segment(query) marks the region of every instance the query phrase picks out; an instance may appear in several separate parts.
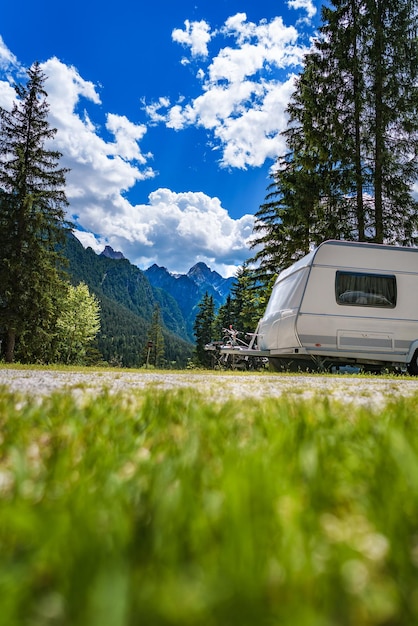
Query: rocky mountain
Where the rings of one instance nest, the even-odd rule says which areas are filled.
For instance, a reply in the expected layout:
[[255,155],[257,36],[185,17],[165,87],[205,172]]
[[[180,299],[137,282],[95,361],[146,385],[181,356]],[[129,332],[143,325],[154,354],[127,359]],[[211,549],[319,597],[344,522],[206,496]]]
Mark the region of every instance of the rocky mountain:
[[174,298],[159,288],[152,287],[144,272],[125,259],[114,259],[105,254],[98,255],[90,248],[85,249],[72,233],[67,236],[63,252],[68,261],[67,271],[73,283],[77,284],[82,281],[88,285],[90,291],[99,298],[101,309],[101,330],[97,339],[97,347],[107,362],[130,367],[139,367],[143,362],[143,355],[155,305],[159,305],[162,319],[167,361],[174,361],[181,366],[185,366],[192,353],[193,346],[186,329],[186,323]]
[[106,245],[104,250],[102,251],[100,256],[105,256],[105,257],[117,260],[125,259],[123,253],[119,251],[115,251],[111,246],[107,245]]
[[107,245],[101,254],[97,254],[90,248],[85,249],[74,235],[69,234],[63,251],[68,260],[68,272],[73,283],[85,282],[91,292],[98,297],[101,307],[101,329],[97,341],[100,352],[108,362],[135,367],[143,363],[143,353],[155,305],[159,305],[162,319],[167,361],[174,361],[184,366],[192,353],[195,339],[193,329],[198,307],[206,291],[213,296],[216,307],[224,303],[234,281],[232,278],[226,279],[203,263],[197,263],[186,274],[174,275],[165,268],[154,265],[144,272],[129,262],[122,254]]
[[193,280],[193,282],[205,291],[212,289],[218,294],[223,302],[230,292],[235,280],[234,278],[224,278],[218,273],[212,270],[203,262],[198,262],[187,272],[187,277]]
[[204,262],[199,262],[190,269],[187,274],[172,274],[165,267],[161,267],[155,264],[145,270],[145,274],[153,287],[162,289],[169,294],[175,299],[182,314],[185,320],[188,335],[192,340],[193,336],[193,327],[195,318],[198,311],[198,306],[206,292],[213,297],[216,307],[218,307],[224,303],[229,293],[234,282],[234,278],[223,278],[218,272],[211,270]]

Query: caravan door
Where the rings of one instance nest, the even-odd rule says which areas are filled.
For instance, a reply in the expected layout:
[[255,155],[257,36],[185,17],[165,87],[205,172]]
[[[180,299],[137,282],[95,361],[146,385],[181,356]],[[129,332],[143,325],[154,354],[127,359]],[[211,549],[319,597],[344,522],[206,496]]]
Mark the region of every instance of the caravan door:
[[[336,272],[335,287],[336,303],[350,315],[351,327],[337,330],[337,347],[342,350],[366,350],[372,352],[380,351],[389,352],[393,351],[395,337],[393,332],[388,332],[387,323],[378,312],[395,309],[397,302],[397,283],[395,274],[382,274],[374,271],[372,272],[340,270]],[[387,327],[379,329],[382,325]],[[360,320],[356,315],[360,315]],[[370,322],[370,318],[375,319]]]

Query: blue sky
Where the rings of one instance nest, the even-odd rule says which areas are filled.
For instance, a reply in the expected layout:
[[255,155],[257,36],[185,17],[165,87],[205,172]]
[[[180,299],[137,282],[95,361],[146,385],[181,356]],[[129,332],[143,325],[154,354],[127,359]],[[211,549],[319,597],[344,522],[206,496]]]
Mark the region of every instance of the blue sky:
[[70,202],[69,215],[76,225],[76,234],[84,245],[90,245],[99,253],[108,243],[144,270],[154,262],[174,272],[184,272],[200,260],[227,277],[252,254],[248,246],[256,212],[265,197],[271,169],[284,146],[280,133],[286,126],[285,108],[292,92],[294,76],[301,70],[301,64],[321,19],[319,0],[188,0],[143,2],[139,0],[121,0],[116,3],[100,0],[76,0],[65,4],[50,0],[23,0],[3,4],[0,25],[0,106],[10,108],[14,99],[13,81],[24,82],[26,68],[38,60],[48,78],[46,84],[52,125],[58,129],[54,146],[63,153],[62,164],[72,169],[67,178],[67,196]]

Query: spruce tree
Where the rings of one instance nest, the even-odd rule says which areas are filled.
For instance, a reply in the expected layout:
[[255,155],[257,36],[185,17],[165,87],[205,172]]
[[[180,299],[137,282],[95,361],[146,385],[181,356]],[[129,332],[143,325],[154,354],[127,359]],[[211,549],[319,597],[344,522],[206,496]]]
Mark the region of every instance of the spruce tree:
[[206,291],[202,300],[198,306],[198,312],[195,319],[194,326],[194,332],[196,340],[196,345],[195,352],[197,363],[206,366],[211,366],[211,356],[209,352],[205,350],[205,345],[209,343],[213,340],[215,316],[215,309],[213,296],[209,295]]
[[221,341],[224,334],[223,329],[228,328],[231,326],[236,327],[236,318],[235,311],[234,302],[230,293],[229,293],[224,303],[219,308],[214,321],[214,327],[213,336],[216,341]]
[[49,126],[47,96],[44,88],[45,76],[36,62],[28,71],[28,82],[24,85],[15,85],[17,99],[10,112],[0,107],[0,326],[5,342],[5,358],[9,363],[14,359],[16,339],[24,338],[22,344],[31,342],[31,334],[42,338],[38,345],[46,346],[53,338],[55,321],[58,317],[60,296],[66,292],[60,269],[63,260],[57,249],[64,227],[68,225],[65,219],[65,208],[68,204],[65,195],[65,169],[59,167],[60,153],[51,149],[49,144],[57,131]]
[[145,360],[147,364],[151,364],[155,367],[160,368],[164,365],[165,349],[165,342],[163,334],[160,308],[158,304],[156,304],[153,312],[150,329],[148,333],[146,347],[145,345],[146,355]]
[[416,0],[332,0],[322,11],[323,24],[313,50],[306,57],[303,71],[296,81],[294,93],[288,107],[289,123],[285,133],[288,152],[279,158],[276,171],[265,202],[256,215],[254,247],[256,251],[254,259],[260,262],[260,275],[264,278],[296,260],[325,239],[333,238],[386,243],[413,244],[417,242],[418,206],[413,196],[413,188],[418,176],[418,39],[418,4]]
[[265,289],[260,290],[260,286],[258,282],[256,273],[247,262],[237,270],[234,284],[231,289],[232,301],[232,305],[235,315],[235,329],[241,333],[240,338],[245,341],[245,334],[254,332],[257,326],[258,322],[264,311],[266,302],[266,298]]

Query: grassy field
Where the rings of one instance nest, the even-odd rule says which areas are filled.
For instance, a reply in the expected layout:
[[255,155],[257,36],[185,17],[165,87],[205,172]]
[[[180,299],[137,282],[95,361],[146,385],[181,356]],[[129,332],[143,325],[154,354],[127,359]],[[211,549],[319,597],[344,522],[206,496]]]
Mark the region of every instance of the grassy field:
[[322,398],[306,403],[297,400],[231,401],[216,405],[191,391],[142,393],[75,400],[67,393],[32,402],[2,390],[0,398],[0,626],[323,626],[418,625],[418,398],[398,400],[373,414],[364,408],[344,407]]

